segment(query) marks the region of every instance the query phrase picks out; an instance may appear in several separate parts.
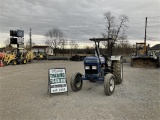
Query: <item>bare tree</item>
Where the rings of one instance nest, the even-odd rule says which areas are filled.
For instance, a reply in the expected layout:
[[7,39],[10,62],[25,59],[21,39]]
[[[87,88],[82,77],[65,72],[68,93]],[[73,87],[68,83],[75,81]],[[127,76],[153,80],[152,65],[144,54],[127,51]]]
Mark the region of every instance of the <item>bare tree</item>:
[[74,48],[74,51],[79,47],[77,42],[75,40],[71,40],[69,43],[71,50],[71,55],[72,57],[73,50]]
[[126,37],[125,33],[124,31],[120,37],[119,36],[119,41],[121,46],[124,47],[124,44],[128,43],[127,36]]
[[[27,45],[25,45],[27,49],[30,49],[30,40],[27,40],[25,44]],[[33,41],[32,44],[32,46],[35,46],[36,45]]]
[[10,38],[8,38],[4,41],[5,47],[12,47],[10,43]]
[[64,49],[68,42],[66,39],[62,39],[61,42],[61,44],[60,45],[63,50],[63,57],[64,55]]
[[56,51],[58,47],[61,43],[61,42],[63,39],[63,33],[60,29],[56,28],[50,30],[43,36],[45,36],[45,40],[46,38],[45,44],[49,45],[53,50],[54,48],[55,57],[57,52],[58,51]]
[[112,50],[114,45],[120,38],[121,37],[122,37],[120,33],[123,33],[126,28],[127,28],[126,23],[128,21],[128,17],[125,15],[120,15],[120,16],[116,21],[116,17],[111,14],[111,12],[108,12],[104,14],[107,24],[106,22],[107,25],[106,26],[107,30],[106,28],[106,33],[102,33],[102,36],[111,40],[108,40],[108,45],[107,43],[108,47],[108,56],[110,57],[112,54]]
[[75,42],[74,47],[74,51],[76,55],[77,53],[77,51],[79,47],[78,42]]

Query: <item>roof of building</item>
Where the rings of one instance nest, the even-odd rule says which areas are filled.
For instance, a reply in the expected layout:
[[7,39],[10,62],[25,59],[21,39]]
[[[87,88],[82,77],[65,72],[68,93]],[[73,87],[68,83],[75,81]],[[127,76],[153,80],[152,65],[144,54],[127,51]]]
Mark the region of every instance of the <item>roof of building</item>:
[[153,50],[160,50],[160,44],[157,44],[155,45],[149,49]]
[[50,46],[48,46],[34,46],[31,48],[46,48]]

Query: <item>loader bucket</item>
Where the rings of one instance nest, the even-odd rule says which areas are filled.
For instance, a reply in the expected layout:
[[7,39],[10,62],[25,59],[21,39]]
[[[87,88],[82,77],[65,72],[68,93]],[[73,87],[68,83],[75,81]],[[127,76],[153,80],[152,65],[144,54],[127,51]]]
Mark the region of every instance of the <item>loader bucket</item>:
[[152,58],[133,58],[131,61],[131,66],[137,68],[157,68],[158,63],[156,59]]

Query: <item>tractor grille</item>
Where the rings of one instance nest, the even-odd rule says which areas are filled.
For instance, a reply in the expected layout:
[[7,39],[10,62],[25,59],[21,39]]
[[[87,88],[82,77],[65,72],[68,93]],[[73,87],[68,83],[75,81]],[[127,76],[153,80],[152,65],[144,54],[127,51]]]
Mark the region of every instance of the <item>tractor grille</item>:
[[99,72],[96,70],[85,70],[85,73],[88,74],[97,74]]
[[92,66],[89,66],[90,69],[85,70],[85,74],[97,74],[98,72],[98,68],[95,70],[92,69]]

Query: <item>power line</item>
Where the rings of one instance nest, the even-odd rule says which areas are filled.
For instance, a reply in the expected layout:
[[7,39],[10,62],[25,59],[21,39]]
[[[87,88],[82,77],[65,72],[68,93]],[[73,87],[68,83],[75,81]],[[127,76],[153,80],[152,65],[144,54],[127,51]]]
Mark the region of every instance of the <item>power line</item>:
[[149,27],[159,27],[160,25],[159,23],[158,25],[146,26]]
[[129,26],[128,28],[132,28],[136,29],[141,28],[145,28],[143,27],[133,27]]
[[144,24],[144,22],[130,22],[129,20],[129,23],[134,24]]
[[160,16],[157,16],[153,17],[149,17],[147,18],[154,19],[160,19]]

